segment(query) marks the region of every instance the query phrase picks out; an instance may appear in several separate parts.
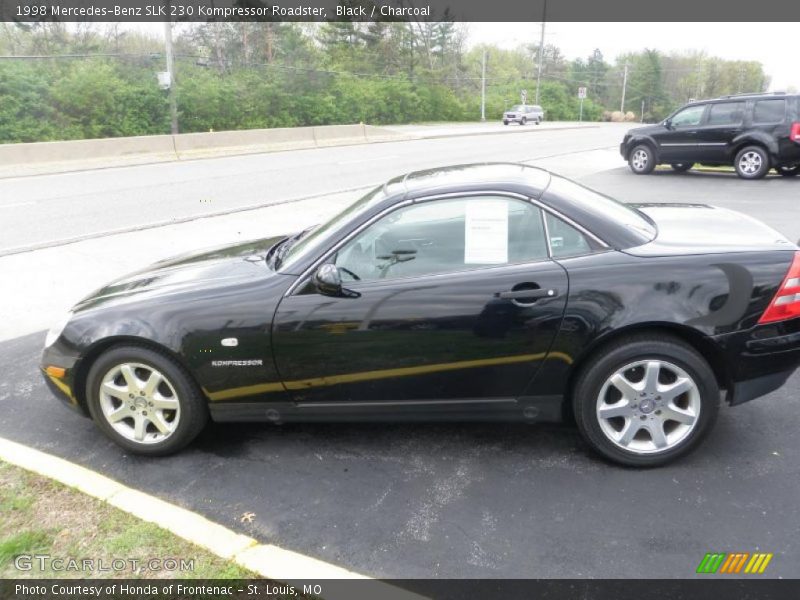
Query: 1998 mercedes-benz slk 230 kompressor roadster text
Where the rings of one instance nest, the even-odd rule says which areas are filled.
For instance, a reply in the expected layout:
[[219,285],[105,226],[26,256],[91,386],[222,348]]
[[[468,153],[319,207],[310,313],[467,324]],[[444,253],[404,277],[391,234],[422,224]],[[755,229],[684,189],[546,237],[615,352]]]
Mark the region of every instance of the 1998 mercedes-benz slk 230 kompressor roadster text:
[[511,164],[479,164],[417,172],[386,182],[322,225],[297,234],[255,241],[164,261],[107,285],[76,305],[48,334],[42,367],[48,386],[70,406],[93,418],[101,430],[126,449],[143,454],[170,454],[192,441],[210,417],[218,421],[469,420],[538,422],[574,419],[585,440],[603,456],[626,465],[651,466],[666,463],[695,447],[713,425],[721,398],[736,406],[781,387],[800,362],[800,253],[796,245],[762,223],[736,212],[700,204],[624,205],[543,169]]

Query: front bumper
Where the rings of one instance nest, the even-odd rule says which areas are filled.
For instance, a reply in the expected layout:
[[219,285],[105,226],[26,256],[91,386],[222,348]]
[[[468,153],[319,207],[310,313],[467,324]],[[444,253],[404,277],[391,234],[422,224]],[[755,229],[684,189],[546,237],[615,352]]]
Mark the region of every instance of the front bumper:
[[[40,371],[49,390],[62,404],[84,416],[89,416],[86,408],[79,400],[78,396],[75,392],[75,378],[77,362],[77,358],[62,350],[58,340],[54,345],[44,349],[41,361]],[[48,372],[48,367],[56,367],[64,370],[64,375],[58,376]]]

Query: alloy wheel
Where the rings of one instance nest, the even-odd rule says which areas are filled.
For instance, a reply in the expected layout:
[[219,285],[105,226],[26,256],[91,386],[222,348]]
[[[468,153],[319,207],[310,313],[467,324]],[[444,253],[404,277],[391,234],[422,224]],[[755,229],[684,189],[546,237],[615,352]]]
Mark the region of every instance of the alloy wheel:
[[171,436],[177,428],[180,417],[180,401],[174,387],[165,375],[153,367],[142,363],[122,363],[111,368],[102,378],[99,391],[99,403],[104,419],[123,437],[140,444],[152,444],[162,442]]
[[641,149],[636,149],[631,158],[631,163],[634,169],[638,171],[642,171],[647,167],[649,160],[648,154],[645,150]]
[[617,446],[625,450],[639,454],[663,453],[679,445],[694,429],[698,422],[701,403],[700,391],[697,384],[689,374],[681,368],[664,360],[650,359],[628,364],[617,370],[606,380],[597,398],[596,413],[600,428],[604,435]]
[[761,168],[763,163],[761,155],[757,152],[753,151],[747,151],[739,159],[739,168],[741,172],[747,175],[752,175],[758,172]]

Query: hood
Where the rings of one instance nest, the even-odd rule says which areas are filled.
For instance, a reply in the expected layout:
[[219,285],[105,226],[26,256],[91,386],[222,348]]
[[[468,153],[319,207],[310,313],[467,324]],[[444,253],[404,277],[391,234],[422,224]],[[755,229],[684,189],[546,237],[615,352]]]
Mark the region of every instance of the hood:
[[648,125],[633,128],[627,131],[625,138],[634,137],[632,136],[641,137],[650,136],[668,131],[667,129],[661,122],[656,124]]
[[112,282],[89,295],[72,308],[75,313],[105,304],[122,302],[134,299],[151,298],[181,292],[202,290],[234,285],[257,279],[273,276],[274,272],[265,263],[267,251],[286,236],[279,236],[209,249],[199,252],[185,254],[157,262],[144,269],[125,276]]
[[649,217],[657,227],[657,235],[651,242],[637,247],[626,249],[626,253],[638,256],[663,256],[687,254],[708,254],[732,252],[749,252],[783,250],[796,250],[797,246],[778,232],[758,220],[736,211],[704,204],[676,204],[656,203],[631,205]]

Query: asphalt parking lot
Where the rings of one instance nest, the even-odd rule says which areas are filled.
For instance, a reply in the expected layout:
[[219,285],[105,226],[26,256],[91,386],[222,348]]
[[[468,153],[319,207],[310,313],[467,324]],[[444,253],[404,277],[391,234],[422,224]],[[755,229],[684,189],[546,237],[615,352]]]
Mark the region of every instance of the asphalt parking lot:
[[[737,408],[722,410],[716,429],[698,452],[669,467],[641,472],[609,465],[590,453],[572,426],[443,425],[211,425],[189,449],[177,456],[154,460],[126,455],[97,432],[91,422],[67,411],[51,399],[36,370],[44,335],[43,331],[0,342],[0,362],[12,376],[0,379],[0,435],[67,458],[266,541],[376,577],[426,578],[691,577],[705,552],[775,552],[766,577],[796,577],[800,556],[800,444],[796,441],[800,425],[799,375],[795,375],[782,390]],[[585,175],[581,181],[622,200],[641,202],[705,202],[737,209],[766,221],[792,239],[800,238],[800,178],[742,182],[731,174],[666,172],[638,178],[621,167]],[[251,523],[240,522],[244,512],[256,513]]]

